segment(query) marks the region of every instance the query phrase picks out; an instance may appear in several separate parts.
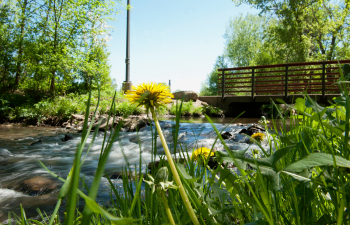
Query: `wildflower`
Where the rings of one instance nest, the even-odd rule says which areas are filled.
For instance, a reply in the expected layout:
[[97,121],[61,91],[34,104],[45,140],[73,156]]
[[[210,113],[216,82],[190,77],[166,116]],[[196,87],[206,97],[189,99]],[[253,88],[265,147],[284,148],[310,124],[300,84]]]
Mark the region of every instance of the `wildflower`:
[[168,171],[167,167],[163,167],[159,169],[154,179],[150,174],[147,174],[148,178],[149,176],[150,181],[144,180],[150,187],[152,189],[152,193],[156,192],[155,191],[155,190],[160,191],[165,191],[169,188],[175,189],[179,188],[175,185],[173,185],[173,181],[171,182],[167,181],[168,179]]
[[[157,130],[163,146],[165,154],[169,163],[169,166],[173,174],[174,179],[179,189],[180,194],[183,201],[192,221],[194,225],[199,225],[198,219],[193,209],[189,200],[186,192],[182,184],[181,179],[178,173],[162,131],[158,120],[155,112],[155,108],[159,108],[161,106],[171,102],[174,96],[170,92],[169,87],[163,84],[149,83],[144,83],[136,87],[133,87],[133,90],[126,91],[126,98],[132,103],[136,103],[140,106],[144,106],[147,110],[147,115],[150,110]],[[170,217],[171,211],[169,209],[167,212],[169,219]],[[164,192],[162,198],[165,199]],[[171,221],[172,224],[175,224],[174,221]]]
[[202,156],[203,156],[205,160],[206,159],[209,157],[214,156],[214,152],[209,149],[205,147],[202,147],[196,150],[192,153],[191,159],[196,160],[200,159],[198,158]]
[[256,133],[251,136],[255,141],[256,141],[260,143],[265,137],[265,134],[261,133]]
[[253,149],[252,152],[253,156],[256,157],[259,155],[259,150],[257,149]]
[[167,216],[169,220],[170,224],[175,225],[175,222],[172,215],[171,210],[168,204],[167,198],[165,196],[164,192],[169,188],[177,189],[178,187],[174,185],[173,186],[173,182],[166,181],[168,180],[168,171],[167,167],[163,167],[158,170],[158,171],[154,179],[150,174],[147,174],[148,178],[149,176],[150,181],[143,180],[151,187],[152,191],[152,195],[157,189],[157,193],[159,197],[161,197],[162,202],[164,206]]
[[130,102],[145,106],[147,110],[148,111],[151,106],[153,106],[157,108],[160,106],[167,104],[171,102],[173,97],[175,97],[170,92],[169,87],[163,84],[159,84],[151,82],[152,83],[144,83],[137,86],[138,87],[132,86],[133,90],[128,90],[126,93],[126,97]]
[[271,122],[268,120],[266,120],[265,116],[261,116],[261,121],[260,119],[259,124],[265,125]]

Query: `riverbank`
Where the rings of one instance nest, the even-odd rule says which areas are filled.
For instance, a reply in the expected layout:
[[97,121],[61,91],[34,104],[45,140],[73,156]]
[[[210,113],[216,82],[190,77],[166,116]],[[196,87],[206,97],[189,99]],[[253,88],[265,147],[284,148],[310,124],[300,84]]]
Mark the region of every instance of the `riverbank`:
[[[4,95],[0,96],[0,124],[4,125],[21,126],[62,126],[68,129],[77,127],[81,127],[81,122],[84,118],[86,107],[86,103],[89,97],[88,94],[75,94],[71,93],[64,96],[58,96],[54,98],[40,99],[33,99],[29,96],[22,94],[18,94]],[[94,112],[97,107],[97,115],[96,120],[91,122],[96,123],[102,118],[101,124],[103,124],[108,117],[109,114],[115,116],[117,121],[127,118],[143,118],[147,117],[145,108],[129,103],[122,92],[116,92],[112,90],[104,90],[99,93],[96,91],[91,91],[90,112]],[[176,99],[185,99],[182,104],[181,115],[185,117],[202,117],[206,114],[212,117],[225,117],[224,112],[217,108],[209,106],[207,103],[198,100],[198,94],[191,92],[176,92]],[[179,108],[178,102],[174,99],[171,103],[165,106],[161,106],[157,111],[158,116],[165,117],[173,117],[176,113],[176,108]],[[111,107],[114,98],[115,106]]]

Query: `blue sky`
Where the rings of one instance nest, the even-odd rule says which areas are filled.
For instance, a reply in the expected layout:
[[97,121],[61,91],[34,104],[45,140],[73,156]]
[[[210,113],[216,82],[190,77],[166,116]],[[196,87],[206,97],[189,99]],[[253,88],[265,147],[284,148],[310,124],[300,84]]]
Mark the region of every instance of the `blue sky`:
[[[171,90],[174,91],[178,89],[185,90],[190,90],[199,92],[201,84],[212,70],[217,57],[223,53],[224,45],[225,41],[223,37],[227,25],[230,19],[241,14],[252,13],[258,13],[258,11],[246,5],[236,7],[234,3],[230,0],[182,0],[178,1],[156,0],[130,0],[130,3],[133,8],[131,12],[130,21],[131,30],[130,65],[130,79],[134,86],[144,82],[167,82],[171,79]],[[126,10],[121,8],[122,13],[116,15],[117,21],[108,23],[116,28],[112,33],[112,39],[108,42],[110,54],[109,60],[111,65],[111,77],[116,79],[119,88],[125,79],[126,29]]]

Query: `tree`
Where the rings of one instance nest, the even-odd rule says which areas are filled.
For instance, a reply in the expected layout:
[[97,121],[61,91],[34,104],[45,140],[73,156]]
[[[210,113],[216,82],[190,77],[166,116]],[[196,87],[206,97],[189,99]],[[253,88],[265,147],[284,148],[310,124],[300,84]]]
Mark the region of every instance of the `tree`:
[[348,33],[350,28],[348,27],[350,17],[349,10],[350,5],[349,1],[341,0],[336,2],[329,0],[282,0],[278,1],[272,0],[233,0],[236,4],[247,3],[261,10],[260,15],[265,15],[278,21],[277,24],[269,29],[269,38],[276,40],[284,46],[285,62],[324,60],[340,59],[349,55],[349,45],[350,41]]
[[13,18],[14,10],[5,2],[1,5],[0,3],[0,72],[2,87],[0,88],[0,92],[4,92],[10,88],[11,78],[10,74],[12,73],[13,67],[13,56],[15,51],[14,46],[14,42],[13,38],[14,30]]
[[226,29],[224,37],[226,40],[226,44],[224,54],[229,60],[232,67],[242,67],[251,66],[255,64],[258,53],[263,52],[264,42],[264,31],[268,25],[266,17],[261,17],[257,15],[248,14],[244,17],[241,15],[230,20],[229,24]]
[[207,79],[203,82],[202,82],[200,91],[199,95],[202,96],[213,96],[218,95],[218,73],[217,69],[219,68],[223,68],[228,67],[228,65],[225,60],[225,57],[223,56],[218,56],[214,65],[214,67],[210,74],[207,75]]
[[63,94],[68,90],[74,90],[73,86],[83,81],[82,87],[86,90],[91,87],[88,84],[90,79],[94,80],[93,86],[97,87],[96,82],[107,86],[112,83],[109,75],[108,54],[106,46],[111,28],[105,22],[112,19],[114,15],[118,13],[115,9],[116,0],[107,0],[103,1],[97,0],[45,0],[41,1],[27,0],[2,0],[0,4],[0,75],[2,92],[19,89],[20,93],[24,93],[41,97],[49,95]]

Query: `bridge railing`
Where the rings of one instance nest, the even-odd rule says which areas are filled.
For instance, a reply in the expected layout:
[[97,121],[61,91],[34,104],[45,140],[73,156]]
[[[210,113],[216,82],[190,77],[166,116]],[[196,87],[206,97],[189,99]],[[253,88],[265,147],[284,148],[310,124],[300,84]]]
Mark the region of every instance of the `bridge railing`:
[[338,86],[334,84],[340,77],[339,67],[338,62],[342,64],[346,63],[350,63],[350,60],[341,60],[339,61],[331,61],[315,62],[297,63],[281,64],[257,66],[248,67],[226,68],[219,69],[218,80],[219,93],[224,97],[226,95],[251,95],[252,98],[256,95],[280,95],[284,97],[288,97],[288,95],[299,94],[306,92],[312,94],[321,94],[323,98],[327,94],[334,94],[339,92]]

